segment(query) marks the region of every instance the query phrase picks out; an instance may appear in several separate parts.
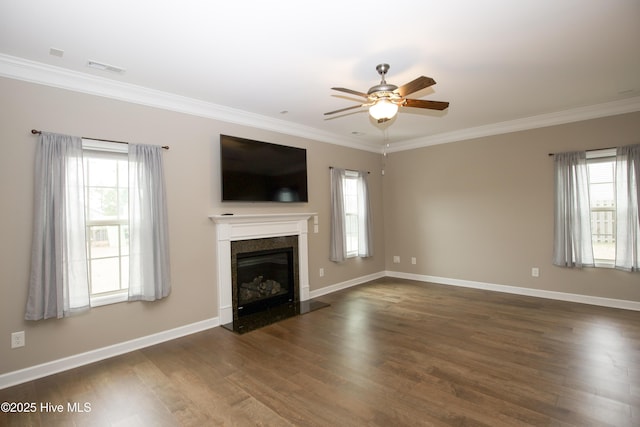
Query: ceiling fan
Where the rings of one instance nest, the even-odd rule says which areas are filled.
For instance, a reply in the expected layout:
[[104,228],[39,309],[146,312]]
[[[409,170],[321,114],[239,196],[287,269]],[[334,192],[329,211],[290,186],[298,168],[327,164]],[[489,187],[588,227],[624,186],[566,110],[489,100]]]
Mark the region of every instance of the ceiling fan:
[[431,86],[437,83],[430,77],[421,76],[406,84],[400,87],[386,83],[385,76],[390,67],[389,64],[378,64],[376,68],[381,78],[380,84],[373,86],[365,93],[345,88],[334,87],[331,89],[359,96],[365,98],[366,102],[358,105],[324,113],[324,115],[329,115],[342,112],[361,107],[369,107],[369,114],[379,123],[385,122],[393,118],[397,112],[399,107],[407,107],[440,110],[444,110],[449,106],[449,102],[422,100],[405,98],[406,96]]

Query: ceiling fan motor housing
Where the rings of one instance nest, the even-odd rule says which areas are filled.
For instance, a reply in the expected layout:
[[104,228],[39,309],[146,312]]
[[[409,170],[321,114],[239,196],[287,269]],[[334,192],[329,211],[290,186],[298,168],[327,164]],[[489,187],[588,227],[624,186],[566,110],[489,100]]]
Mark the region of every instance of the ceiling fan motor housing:
[[368,94],[370,95],[377,92],[392,92],[398,89],[399,88],[395,85],[383,83],[374,86],[369,89]]

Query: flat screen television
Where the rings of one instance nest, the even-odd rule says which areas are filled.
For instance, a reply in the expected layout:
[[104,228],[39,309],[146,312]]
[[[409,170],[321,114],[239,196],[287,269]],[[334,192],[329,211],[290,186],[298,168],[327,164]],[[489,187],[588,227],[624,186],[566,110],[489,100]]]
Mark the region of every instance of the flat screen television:
[[308,202],[306,149],[275,144],[225,135],[220,135],[221,180],[222,190],[222,201],[255,202]]

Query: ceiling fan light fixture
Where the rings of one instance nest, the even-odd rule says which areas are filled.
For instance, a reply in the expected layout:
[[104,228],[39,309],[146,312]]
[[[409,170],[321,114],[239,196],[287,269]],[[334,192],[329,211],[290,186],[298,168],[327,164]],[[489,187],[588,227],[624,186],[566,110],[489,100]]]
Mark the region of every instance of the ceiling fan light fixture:
[[398,109],[398,105],[392,102],[384,98],[379,100],[369,108],[369,112],[370,116],[379,121],[382,120],[384,121],[392,119],[397,113]]

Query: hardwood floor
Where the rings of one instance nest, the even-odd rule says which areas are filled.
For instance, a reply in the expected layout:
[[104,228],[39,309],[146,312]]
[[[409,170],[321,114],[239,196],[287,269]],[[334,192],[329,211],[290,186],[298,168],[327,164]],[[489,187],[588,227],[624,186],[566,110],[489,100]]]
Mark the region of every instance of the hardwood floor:
[[[636,312],[387,278],[322,297],[331,306],[238,336],[220,327],[0,391],[0,401],[64,404],[65,411],[58,413],[0,414],[0,425],[33,426],[206,426],[210,425],[391,426],[640,426],[640,313]],[[90,405],[90,412],[68,412],[68,402]]]

